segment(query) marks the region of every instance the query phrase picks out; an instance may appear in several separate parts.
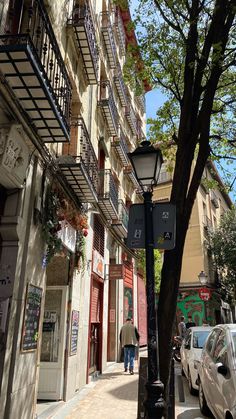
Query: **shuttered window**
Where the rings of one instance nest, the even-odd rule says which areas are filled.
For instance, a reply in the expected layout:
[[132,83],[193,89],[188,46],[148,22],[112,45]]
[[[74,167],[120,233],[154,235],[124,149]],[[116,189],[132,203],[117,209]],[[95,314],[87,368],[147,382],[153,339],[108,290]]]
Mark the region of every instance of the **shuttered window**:
[[126,261],[124,263],[124,286],[126,287],[133,288],[133,266],[132,262]]
[[102,287],[100,283],[93,279],[91,297],[91,323],[100,323],[101,321],[101,311],[102,291]]
[[99,218],[97,215],[95,215],[94,220],[94,231],[93,248],[99,252],[100,254],[100,255],[104,257],[104,247],[105,235],[105,231],[104,227]]

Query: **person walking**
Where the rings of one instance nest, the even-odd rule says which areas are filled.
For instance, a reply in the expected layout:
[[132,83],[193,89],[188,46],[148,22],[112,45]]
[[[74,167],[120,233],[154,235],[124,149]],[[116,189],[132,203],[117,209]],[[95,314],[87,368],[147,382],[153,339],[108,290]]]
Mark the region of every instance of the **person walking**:
[[134,372],[135,347],[137,346],[137,345],[139,341],[140,337],[139,333],[137,329],[132,323],[132,321],[130,317],[126,318],[126,322],[122,327],[120,333],[120,340],[122,348],[124,348],[124,372],[127,372],[129,367],[129,371],[133,376]]
[[196,324],[193,320],[192,322],[192,317],[190,314],[188,317],[188,322],[186,322],[186,329],[190,329],[188,328],[196,326]]
[[186,325],[184,321],[185,320],[183,315],[182,317],[181,315],[180,320],[180,321],[178,325],[178,329],[179,335],[182,340],[185,338],[186,332]]

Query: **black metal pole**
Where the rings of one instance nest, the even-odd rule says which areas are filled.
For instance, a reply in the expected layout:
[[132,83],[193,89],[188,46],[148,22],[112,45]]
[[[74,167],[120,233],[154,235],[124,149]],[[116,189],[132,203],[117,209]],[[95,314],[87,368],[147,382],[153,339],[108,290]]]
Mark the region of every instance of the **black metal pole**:
[[156,310],[155,295],[154,272],[154,258],[153,235],[153,214],[152,191],[143,192],[145,217],[145,239],[146,261],[146,286],[147,308],[147,327],[148,349],[148,380],[146,384],[147,398],[144,403],[146,408],[146,419],[162,419],[164,412],[164,402],[163,398],[164,386],[159,377],[159,368],[157,340],[157,327]]

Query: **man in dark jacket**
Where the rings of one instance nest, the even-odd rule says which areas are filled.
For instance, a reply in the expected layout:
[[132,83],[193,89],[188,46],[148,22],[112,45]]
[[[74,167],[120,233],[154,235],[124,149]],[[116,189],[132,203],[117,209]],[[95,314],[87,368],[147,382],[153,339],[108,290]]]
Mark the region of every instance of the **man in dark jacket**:
[[130,374],[134,374],[134,367],[135,351],[135,347],[137,346],[140,336],[137,329],[132,323],[132,322],[131,318],[127,318],[125,323],[122,327],[120,333],[120,340],[121,344],[124,349],[124,371],[127,372],[129,366],[129,370]]

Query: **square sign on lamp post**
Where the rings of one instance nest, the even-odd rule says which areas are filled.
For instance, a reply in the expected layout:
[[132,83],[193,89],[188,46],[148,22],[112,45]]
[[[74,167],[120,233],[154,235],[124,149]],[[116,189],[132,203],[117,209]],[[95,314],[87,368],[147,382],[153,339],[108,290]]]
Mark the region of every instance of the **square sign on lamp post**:
[[[175,246],[176,215],[176,209],[175,205],[168,203],[157,203],[153,205],[153,248],[163,250],[172,250]],[[129,212],[128,233],[126,245],[132,249],[137,248],[145,249],[145,229],[144,204],[133,204],[130,208]]]

